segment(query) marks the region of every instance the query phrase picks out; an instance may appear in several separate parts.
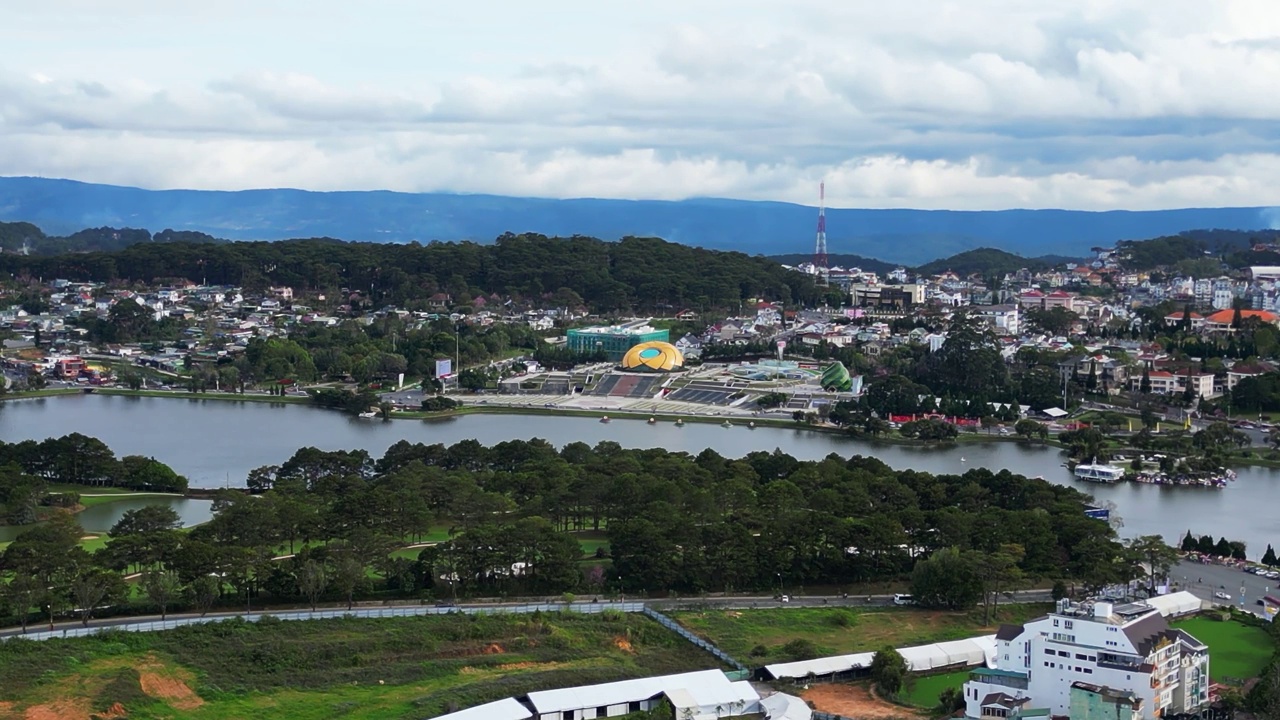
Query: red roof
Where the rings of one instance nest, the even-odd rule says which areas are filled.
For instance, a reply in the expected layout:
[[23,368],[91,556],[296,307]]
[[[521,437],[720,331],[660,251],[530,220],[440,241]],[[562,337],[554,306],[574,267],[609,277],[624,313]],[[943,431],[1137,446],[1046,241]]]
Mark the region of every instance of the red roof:
[[[1255,317],[1263,322],[1270,323],[1275,323],[1277,320],[1277,316],[1270,312],[1263,310],[1244,309],[1240,311],[1242,319],[1246,318]],[[1234,318],[1235,310],[1231,309],[1224,309],[1208,316],[1207,321],[1212,323],[1221,324],[1229,324],[1233,322]]]
[[[1183,318],[1185,311],[1176,312],[1166,316],[1166,319],[1177,319],[1179,320]],[[1204,317],[1194,311],[1189,313],[1189,317],[1192,319],[1199,319]]]

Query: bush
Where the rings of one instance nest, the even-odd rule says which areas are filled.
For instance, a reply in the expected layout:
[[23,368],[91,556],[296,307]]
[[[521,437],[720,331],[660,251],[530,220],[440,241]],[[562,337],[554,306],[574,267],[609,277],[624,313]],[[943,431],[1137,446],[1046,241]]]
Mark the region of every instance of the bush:
[[827,617],[828,622],[833,625],[839,627],[850,627],[856,624],[857,619],[854,614],[844,610],[837,610]]
[[801,638],[790,641],[781,647],[782,654],[792,661],[799,661],[812,659],[818,657],[820,654],[816,646],[811,641]]
[[750,650],[749,655],[752,657],[766,657],[770,654],[769,648],[762,644],[757,644]]

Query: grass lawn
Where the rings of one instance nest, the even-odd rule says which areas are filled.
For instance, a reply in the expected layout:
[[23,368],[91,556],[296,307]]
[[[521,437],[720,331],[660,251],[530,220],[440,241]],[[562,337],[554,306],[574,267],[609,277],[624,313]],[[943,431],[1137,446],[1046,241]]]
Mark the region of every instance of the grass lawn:
[[159,633],[109,633],[92,637],[36,643],[0,643],[0,717],[87,717],[120,703],[130,719],[182,717],[200,720],[255,717],[309,719],[430,717],[493,700],[537,690],[714,667],[711,657],[643,616],[614,614],[598,616],[547,613],[517,616],[445,616],[368,620],[335,620],[250,623],[232,621]]
[[910,704],[921,708],[932,709],[938,705],[939,696],[945,688],[959,688],[969,677],[971,671],[966,669],[949,673],[927,676],[908,676],[907,689],[901,693],[900,698]]
[[[932,611],[909,608],[771,608],[739,611],[723,610],[678,612],[673,617],[683,625],[745,663],[750,657],[753,662],[777,662],[791,660],[781,647],[792,640],[806,640],[814,645],[818,657],[876,650],[886,645],[901,647],[967,638],[993,632],[1000,622],[1022,622],[1043,615],[1050,606],[1042,604],[1001,606],[992,626],[983,626],[981,611],[961,612]],[[751,656],[751,651],[759,645],[767,648],[768,654]]]
[[603,530],[598,531],[591,530],[572,532],[569,534],[580,542],[582,549],[583,557],[594,557],[597,550],[602,547],[608,549],[608,545],[607,532]]
[[1225,678],[1249,679],[1257,676],[1270,658],[1274,650],[1273,643],[1265,630],[1232,621],[1224,622],[1202,617],[1198,617],[1172,624],[1186,631],[1210,647],[1210,672],[1212,681],[1221,681]]

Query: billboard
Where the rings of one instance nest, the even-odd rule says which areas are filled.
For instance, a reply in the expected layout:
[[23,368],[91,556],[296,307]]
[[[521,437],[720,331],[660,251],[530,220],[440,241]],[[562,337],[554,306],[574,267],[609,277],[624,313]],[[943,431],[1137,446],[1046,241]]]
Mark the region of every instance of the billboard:
[[437,379],[452,376],[452,359],[439,359],[435,361],[435,376]]

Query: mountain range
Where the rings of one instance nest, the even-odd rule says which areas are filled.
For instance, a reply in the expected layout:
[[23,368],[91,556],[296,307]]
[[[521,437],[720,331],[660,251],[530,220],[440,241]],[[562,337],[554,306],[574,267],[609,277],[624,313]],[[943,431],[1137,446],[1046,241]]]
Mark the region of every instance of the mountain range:
[[[356,240],[390,242],[472,240],[486,243],[505,232],[535,232],[550,235],[586,235],[608,240],[630,235],[654,236],[694,246],[767,255],[812,252],[817,209],[801,205],[776,202],[694,198],[680,201],[524,198],[486,195],[376,191],[315,192],[289,189],[231,191],[155,190],[32,177],[0,177],[0,220],[33,222],[49,233],[66,234],[94,226],[157,228],[199,232],[234,240],[272,240],[319,236]],[[1167,235],[1202,228],[1257,230],[1273,227],[1280,216],[1272,207],[1126,211],[1024,210],[968,211],[893,209],[827,209],[828,248],[831,254],[853,254],[912,266],[983,246],[1029,256],[1054,255],[1083,256],[1094,246]]]

